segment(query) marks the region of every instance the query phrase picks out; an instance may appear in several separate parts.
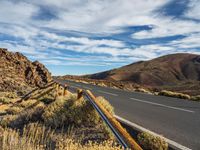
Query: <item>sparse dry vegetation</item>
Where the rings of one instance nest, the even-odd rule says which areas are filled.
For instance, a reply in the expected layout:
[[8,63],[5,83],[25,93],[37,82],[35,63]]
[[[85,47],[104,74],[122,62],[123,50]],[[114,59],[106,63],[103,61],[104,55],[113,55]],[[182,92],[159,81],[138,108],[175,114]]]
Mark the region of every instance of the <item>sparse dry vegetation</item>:
[[200,101],[200,95],[196,95],[198,96],[193,96],[192,95],[191,100],[196,101]]
[[8,104],[14,102],[16,98],[18,98],[17,94],[14,92],[0,92],[0,103],[4,104]]
[[191,99],[190,95],[185,94],[181,93],[174,92],[165,90],[163,90],[157,94],[159,95],[171,97],[174,97],[184,99]]
[[168,145],[164,139],[160,137],[152,135],[152,134],[145,132],[141,132],[143,133],[138,134],[138,139],[139,143],[143,146],[144,149],[153,150],[166,150],[168,149]]
[[75,150],[79,149],[84,150],[95,150],[99,149],[110,150],[122,150],[121,146],[120,146],[115,143],[111,141],[107,141],[100,143],[93,142],[91,141],[84,145],[78,140],[73,139],[73,135],[68,133],[72,133],[73,132],[68,132],[60,131],[62,132],[57,132],[53,129],[48,128],[38,123],[32,123],[34,124],[29,124],[23,128],[21,135],[19,131],[8,128],[0,128],[0,149],[5,150],[53,150],[51,149],[60,150]]
[[[1,132],[0,139],[1,146],[0,149],[6,150],[9,149],[23,150],[27,149],[33,150],[37,149],[41,150],[46,149],[103,149],[122,149],[118,144],[113,144],[117,142],[116,141],[107,126],[103,122],[98,114],[88,101],[87,101],[82,98],[77,100],[77,95],[69,92],[67,96],[59,96],[55,101],[55,90],[48,93],[37,99],[32,99],[37,96],[43,91],[38,91],[27,100],[24,100],[19,103],[4,104],[8,107],[5,109],[6,115],[1,116],[0,123],[0,128]],[[113,109],[110,105],[105,99],[101,98],[101,103],[106,106],[110,113],[114,113]],[[11,138],[14,142],[10,142]],[[69,135],[69,129],[70,133],[74,133]],[[9,101],[12,100],[8,98]]]

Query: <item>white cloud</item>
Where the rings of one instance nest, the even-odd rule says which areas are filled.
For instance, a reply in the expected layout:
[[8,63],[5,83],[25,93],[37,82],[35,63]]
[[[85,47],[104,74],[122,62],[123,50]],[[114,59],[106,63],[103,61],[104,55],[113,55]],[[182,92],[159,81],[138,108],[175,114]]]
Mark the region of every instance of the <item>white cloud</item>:
[[163,17],[163,19],[159,19],[156,21],[154,23],[155,26],[154,27],[152,30],[145,31],[141,31],[133,34],[132,37],[133,38],[137,39],[141,39],[156,38],[169,36],[182,35],[187,35],[194,32],[200,32],[199,23],[193,22],[192,21],[180,20],[176,19],[172,20],[171,18],[167,17]]
[[185,14],[186,16],[193,19],[197,19],[200,20],[200,1],[198,0],[190,0],[190,3],[189,8],[190,8]]
[[30,21],[31,16],[38,11],[38,8],[35,6],[29,3],[22,2],[16,3],[10,2],[12,1],[1,0],[0,3],[0,22],[15,24],[25,24]]
[[180,49],[195,48],[193,49],[198,48],[200,48],[200,41],[199,43],[200,39],[200,33],[195,33],[193,34],[192,34],[189,36],[179,40],[172,41],[170,44],[175,46],[179,48]]
[[[91,1],[85,0],[36,0],[28,2],[24,0],[15,1],[9,0],[0,0],[0,34],[6,34],[14,37],[17,39],[9,39],[0,43],[0,47],[6,47],[14,51],[19,51],[27,54],[32,58],[40,59],[47,64],[84,64],[82,60],[86,60],[85,64],[94,63],[91,65],[106,65],[119,62],[121,63],[130,62],[141,59],[146,60],[151,59],[163,54],[185,51],[186,48],[193,48],[195,52],[199,52],[194,48],[199,47],[200,33],[199,23],[197,22],[187,20],[175,19],[155,13],[156,10],[172,0],[114,0],[95,0]],[[155,38],[178,35],[184,35],[188,37],[165,44],[159,44],[141,45],[136,48],[132,48],[133,46],[128,46],[124,41],[108,39],[93,39],[93,35],[111,35],[115,33],[123,32],[123,27],[130,26],[139,26],[142,25],[151,25],[155,28],[151,30],[137,32],[132,34],[132,38],[141,40],[146,39]],[[200,19],[200,13],[199,8],[200,4],[198,0],[191,0],[190,9],[185,13],[185,17],[196,19]],[[33,19],[33,16],[37,15],[42,7],[44,7],[52,11],[58,18],[41,20]],[[84,32],[90,36],[90,38],[82,36],[72,36],[62,35],[50,32],[50,31],[57,30],[66,32],[73,31]],[[63,59],[63,58],[68,50],[95,55],[94,58],[90,56],[83,56],[76,58]],[[105,55],[103,54],[109,55],[109,57],[103,57],[99,54]],[[59,51],[54,51],[51,49],[59,49]],[[111,61],[106,63],[105,59]],[[43,28],[48,26],[48,30]],[[73,42],[78,44],[71,45]]]

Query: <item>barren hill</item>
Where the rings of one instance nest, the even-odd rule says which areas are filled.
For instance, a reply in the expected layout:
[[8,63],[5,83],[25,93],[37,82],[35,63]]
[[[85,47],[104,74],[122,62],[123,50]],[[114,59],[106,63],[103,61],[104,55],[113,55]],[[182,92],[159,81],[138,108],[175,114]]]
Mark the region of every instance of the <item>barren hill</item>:
[[130,64],[131,65],[124,66],[120,68],[107,71],[90,75],[85,76],[85,77],[93,79],[101,79],[119,81],[127,81],[137,83],[141,85],[145,85],[154,87],[158,87],[160,88],[164,87],[171,90],[177,91],[181,91],[186,93],[190,93],[192,89],[196,91],[194,92],[200,92],[199,90],[200,84],[200,55],[191,54],[183,53],[179,53],[177,54],[173,54],[164,56],[148,61],[142,61]]
[[47,69],[46,70],[45,66],[37,61],[33,62],[29,61],[25,56],[20,53],[16,52],[16,53],[9,52],[8,50],[0,48],[0,91],[14,91],[12,90],[21,91],[35,87],[41,87],[43,86],[52,80],[51,75]]

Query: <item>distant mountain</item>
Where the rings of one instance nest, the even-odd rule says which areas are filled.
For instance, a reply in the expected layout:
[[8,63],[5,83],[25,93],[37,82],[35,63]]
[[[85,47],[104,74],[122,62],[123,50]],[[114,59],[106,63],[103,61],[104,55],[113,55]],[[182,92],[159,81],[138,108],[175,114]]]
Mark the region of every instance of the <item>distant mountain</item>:
[[199,86],[200,88],[200,55],[191,54],[185,53],[180,53],[176,54],[173,54],[164,56],[148,61],[142,61],[130,64],[131,65],[124,66],[120,68],[107,71],[90,75],[84,76],[85,77],[93,79],[99,79],[119,81],[126,81],[133,82],[138,84],[143,85],[154,87],[159,87],[159,88],[163,87],[177,91],[183,91],[186,93],[190,93],[190,90],[197,89],[197,91]]
[[45,66],[37,61],[33,62],[29,61],[25,56],[18,52],[14,53],[10,52],[6,49],[0,48],[0,91],[11,91],[15,90],[17,91],[21,91],[35,87],[41,87],[43,86],[52,80],[51,75],[47,69],[46,70]]

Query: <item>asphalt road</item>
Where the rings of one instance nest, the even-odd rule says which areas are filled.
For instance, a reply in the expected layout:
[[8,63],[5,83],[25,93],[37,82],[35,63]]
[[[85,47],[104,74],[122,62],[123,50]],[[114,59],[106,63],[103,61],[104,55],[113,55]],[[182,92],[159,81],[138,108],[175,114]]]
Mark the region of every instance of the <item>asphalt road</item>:
[[67,83],[71,86],[75,88],[79,88],[91,90],[96,96],[102,96],[106,98],[111,104],[114,108],[115,114],[125,119],[141,126],[154,132],[162,135],[167,138],[176,142],[191,149],[200,150],[200,103],[198,102],[189,101],[181,99],[167,97],[161,96],[156,96],[143,93],[131,92],[105,87],[96,86],[88,84],[78,83],[70,81],[62,81],[62,83]]

